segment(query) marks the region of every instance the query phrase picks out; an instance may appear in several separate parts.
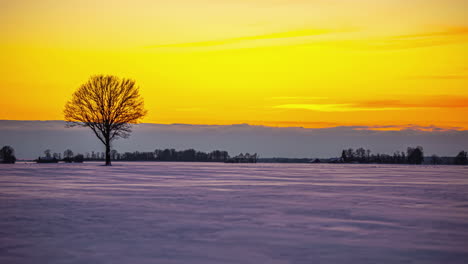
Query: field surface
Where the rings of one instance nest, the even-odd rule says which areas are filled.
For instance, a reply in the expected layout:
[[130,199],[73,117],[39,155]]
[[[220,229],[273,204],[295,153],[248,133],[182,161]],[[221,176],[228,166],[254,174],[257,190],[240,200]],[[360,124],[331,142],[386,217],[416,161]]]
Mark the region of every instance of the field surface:
[[181,263],[219,264],[266,263],[468,263],[468,167],[447,166],[286,164],[157,163],[116,163],[111,167],[104,167],[97,163],[71,164],[30,164],[0,165],[0,263]]

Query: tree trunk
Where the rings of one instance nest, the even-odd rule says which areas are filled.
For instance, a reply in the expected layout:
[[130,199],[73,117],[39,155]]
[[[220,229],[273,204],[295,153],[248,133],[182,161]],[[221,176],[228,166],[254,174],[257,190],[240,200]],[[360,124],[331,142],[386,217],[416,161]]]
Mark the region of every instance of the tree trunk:
[[105,165],[107,166],[111,166],[110,151],[110,139],[108,138],[106,138],[106,142],[105,146],[106,150],[105,155],[105,160],[106,158]]

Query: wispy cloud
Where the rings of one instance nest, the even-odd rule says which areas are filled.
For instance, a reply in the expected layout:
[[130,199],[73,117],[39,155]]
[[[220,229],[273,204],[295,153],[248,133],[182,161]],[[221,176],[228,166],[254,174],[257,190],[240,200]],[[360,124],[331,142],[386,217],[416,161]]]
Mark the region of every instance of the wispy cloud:
[[[381,51],[420,48],[445,45],[468,42],[468,27],[449,27],[444,29],[418,33],[393,36],[381,37],[370,36],[364,37],[352,34],[359,31],[355,29],[303,29],[248,36],[244,36],[231,38],[193,42],[177,43],[161,44],[149,46],[146,48],[205,48],[247,43],[257,47],[259,43],[253,44],[256,41],[267,40],[279,42],[280,46],[310,46],[316,45],[345,48],[361,50]],[[269,42],[267,43],[261,43],[261,46],[273,44],[277,42]],[[280,42],[280,40],[294,40],[289,42]],[[348,34],[336,35],[339,33],[352,33]]]
[[430,32],[423,32],[421,33],[393,36],[377,39],[372,39],[362,42],[361,40],[361,46],[369,49],[386,50],[391,50],[408,49],[429,47],[445,45],[468,42],[468,27],[451,27],[443,30],[439,30]]
[[404,79],[413,80],[463,80],[468,79],[468,74],[440,74],[438,75],[419,75],[409,76]]
[[372,100],[359,102],[355,103],[355,106],[360,107],[373,107],[396,108],[468,108],[468,97],[464,96],[438,95],[436,96],[422,96],[418,99],[394,100]]
[[171,44],[167,44],[153,45],[148,48],[193,48],[210,47],[241,43],[241,42],[261,40],[269,40],[282,39],[299,38],[308,37],[321,35],[328,34],[344,32],[344,30],[320,29],[301,29],[299,30],[294,30],[257,35],[237,37],[217,40],[211,40],[195,42],[179,43]]
[[323,112],[348,112],[371,111],[389,111],[410,109],[445,108],[468,108],[468,97],[458,96],[451,96],[441,95],[439,96],[434,96],[422,98],[416,101],[406,100],[369,100],[353,102],[342,102],[304,103],[298,103],[284,104],[273,106],[273,108],[288,109],[298,109]]
[[334,39],[324,39],[312,40],[306,43],[302,43],[290,44],[296,46],[326,46],[344,49],[347,49],[363,51],[384,51],[403,50],[421,48],[440,46],[463,43],[468,43],[468,27],[449,27],[444,29],[412,34],[387,36],[380,37],[372,36],[363,37],[351,35],[345,35],[333,38]]
[[419,33],[413,34],[409,34],[392,37],[394,39],[405,39],[426,38],[442,37],[453,36],[467,36],[468,34],[468,27],[450,27],[443,30],[436,31],[430,32]]
[[432,125],[426,126],[417,125],[413,124],[407,124],[403,125],[386,125],[364,126],[356,126],[352,129],[357,130],[362,130],[383,131],[392,131],[413,130],[417,131],[436,132],[457,131],[462,129],[462,127],[458,127],[450,126],[445,127]]
[[176,108],[175,111],[182,112],[194,112],[203,110],[202,108],[196,107],[192,107],[188,108]]
[[279,96],[277,97],[270,97],[266,99],[269,100],[324,100],[329,98],[327,97],[319,97],[301,96]]
[[280,105],[274,106],[274,108],[287,109],[299,109],[315,111],[324,112],[335,112],[368,111],[377,111],[394,110],[398,110],[402,108],[396,107],[361,107],[355,104],[284,104]]

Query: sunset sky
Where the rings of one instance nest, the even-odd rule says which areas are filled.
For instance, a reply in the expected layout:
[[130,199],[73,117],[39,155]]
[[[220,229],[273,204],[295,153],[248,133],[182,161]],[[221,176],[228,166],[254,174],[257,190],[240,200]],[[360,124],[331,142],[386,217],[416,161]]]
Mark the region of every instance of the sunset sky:
[[468,130],[468,0],[172,0],[79,0],[0,0],[0,90],[1,98],[0,119],[15,120],[63,120],[63,106],[76,88],[94,74],[110,74],[136,79],[149,112],[143,123],[225,124],[249,123],[253,125],[319,127],[348,126],[365,126],[377,129],[399,129],[407,127]]

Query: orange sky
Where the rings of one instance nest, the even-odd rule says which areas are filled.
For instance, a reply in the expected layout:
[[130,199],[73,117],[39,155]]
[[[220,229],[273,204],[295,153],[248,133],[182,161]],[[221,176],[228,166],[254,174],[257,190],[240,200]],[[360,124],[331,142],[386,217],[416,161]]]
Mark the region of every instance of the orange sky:
[[0,84],[1,98],[0,119],[23,120],[63,120],[63,106],[76,88],[94,74],[112,74],[135,79],[139,84],[149,113],[144,122],[159,123],[223,124],[245,123],[278,126],[323,127],[349,125],[404,127],[410,125],[468,129],[468,55],[468,1],[462,0],[251,0],[173,0],[169,1],[149,0],[86,0],[82,1],[36,0],[0,0]]

